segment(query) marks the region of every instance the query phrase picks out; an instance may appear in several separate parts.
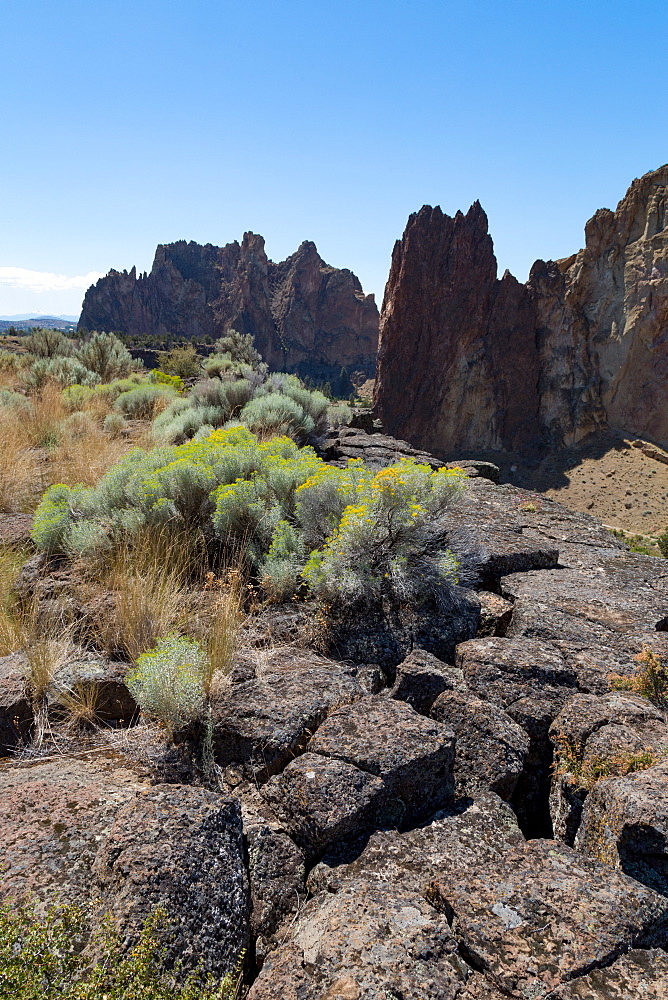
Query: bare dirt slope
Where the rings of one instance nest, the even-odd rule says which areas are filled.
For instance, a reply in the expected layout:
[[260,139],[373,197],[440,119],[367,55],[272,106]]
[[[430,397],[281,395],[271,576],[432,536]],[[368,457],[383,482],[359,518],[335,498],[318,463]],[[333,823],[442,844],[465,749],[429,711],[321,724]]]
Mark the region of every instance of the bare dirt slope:
[[576,448],[553,454],[536,463],[526,462],[516,455],[501,462],[502,479],[551,498],[573,509],[593,514],[605,524],[629,532],[655,537],[668,528],[668,454],[651,443],[632,438],[608,434],[589,439]]

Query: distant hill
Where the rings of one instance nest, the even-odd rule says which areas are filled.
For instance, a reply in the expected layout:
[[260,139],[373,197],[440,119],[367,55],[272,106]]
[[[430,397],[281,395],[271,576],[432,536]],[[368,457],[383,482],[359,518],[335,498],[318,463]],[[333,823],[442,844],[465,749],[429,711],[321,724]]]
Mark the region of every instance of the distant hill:
[[59,329],[69,332],[76,331],[78,317],[74,316],[45,316],[31,317],[21,314],[20,316],[6,317],[0,317],[0,332],[13,327],[18,330],[28,330],[35,327]]

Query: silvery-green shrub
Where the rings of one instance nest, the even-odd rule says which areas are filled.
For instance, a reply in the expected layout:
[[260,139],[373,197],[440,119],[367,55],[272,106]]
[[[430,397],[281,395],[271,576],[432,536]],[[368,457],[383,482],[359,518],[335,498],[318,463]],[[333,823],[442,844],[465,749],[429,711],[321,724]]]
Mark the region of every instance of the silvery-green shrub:
[[158,642],[154,648],[138,657],[135,669],[128,674],[126,681],[128,688],[143,712],[160,720],[171,729],[178,728],[197,718],[201,713],[204,705],[207,658],[205,652],[196,641],[171,632]]

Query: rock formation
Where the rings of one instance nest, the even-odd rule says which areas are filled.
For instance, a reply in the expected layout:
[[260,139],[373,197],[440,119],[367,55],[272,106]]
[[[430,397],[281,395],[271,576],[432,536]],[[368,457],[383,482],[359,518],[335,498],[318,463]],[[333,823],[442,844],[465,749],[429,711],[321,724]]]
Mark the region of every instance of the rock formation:
[[443,456],[456,450],[512,450],[573,445],[592,432],[612,428],[668,444],[668,407],[664,403],[668,370],[668,164],[634,182],[615,212],[600,209],[585,226],[586,247],[568,259],[535,263],[524,286],[507,272],[499,279],[485,212],[478,203],[451,218],[429,205],[410,217],[402,239],[396,243],[381,315],[376,407],[387,432]]
[[184,241],[158,246],[150,274],[112,270],[86,292],[78,328],[118,331],[134,336],[145,336],[159,340],[170,334],[200,340],[222,336],[229,328],[252,334],[257,347],[272,368],[322,376],[338,375],[342,367],[373,373],[377,344],[378,312],[373,295],[365,295],[357,277],[350,270],[331,267],[321,259],[313,242],[304,242],[296,252],[278,265],[267,258],[262,236],[246,232],[241,244],[235,241],[223,247]]

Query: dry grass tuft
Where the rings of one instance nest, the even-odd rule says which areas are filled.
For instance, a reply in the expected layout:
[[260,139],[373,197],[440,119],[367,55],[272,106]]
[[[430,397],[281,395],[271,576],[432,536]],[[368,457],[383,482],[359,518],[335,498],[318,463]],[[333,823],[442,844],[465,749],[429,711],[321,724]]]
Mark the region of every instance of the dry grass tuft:
[[64,403],[60,386],[49,384],[29,399],[27,409],[0,406],[0,512],[33,511],[45,489],[53,483],[93,485],[132,446],[128,440],[105,433],[100,424],[109,410],[109,401],[100,400],[95,408],[73,418]]
[[103,588],[114,593],[114,619],[99,623],[95,638],[109,654],[120,653],[133,662],[142,653],[152,649],[158,641],[172,631],[182,631],[187,625],[187,581],[193,555],[186,540],[171,536],[167,532],[145,531],[116,550],[102,579]]
[[236,567],[227,571],[223,579],[217,580],[212,572],[206,575],[205,590],[214,594],[211,618],[207,630],[207,640],[206,644],[208,664],[205,686],[206,693],[211,694],[214,688],[223,681],[231,669],[233,658],[238,646],[240,633],[245,619],[244,606],[247,590],[244,574],[242,568]]

